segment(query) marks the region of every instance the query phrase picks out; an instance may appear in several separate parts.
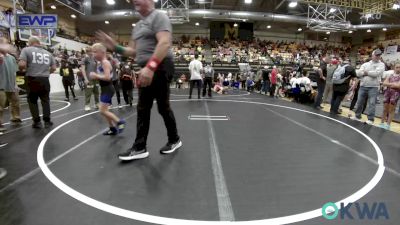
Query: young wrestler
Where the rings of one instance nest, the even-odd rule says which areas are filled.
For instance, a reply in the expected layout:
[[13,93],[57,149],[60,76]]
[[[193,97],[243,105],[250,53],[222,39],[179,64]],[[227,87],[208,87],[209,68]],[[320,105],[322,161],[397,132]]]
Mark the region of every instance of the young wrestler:
[[109,125],[110,129],[103,134],[105,135],[115,135],[123,131],[126,122],[124,120],[120,119],[113,113],[109,111],[109,106],[112,105],[112,98],[115,92],[112,81],[111,71],[112,69],[111,63],[106,59],[106,47],[99,43],[92,45],[92,48],[95,59],[99,62],[97,68],[97,73],[93,72],[90,73],[90,77],[94,80],[99,80],[100,88],[101,86],[100,106],[99,110],[101,114],[105,117]]

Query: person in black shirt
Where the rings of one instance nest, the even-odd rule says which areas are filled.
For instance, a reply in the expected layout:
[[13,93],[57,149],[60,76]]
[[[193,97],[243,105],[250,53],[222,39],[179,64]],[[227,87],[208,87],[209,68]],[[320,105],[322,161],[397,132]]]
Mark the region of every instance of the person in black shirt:
[[133,82],[134,78],[134,72],[130,67],[128,64],[123,67],[122,68],[120,74],[120,81],[122,89],[123,96],[125,103],[130,105],[131,106],[132,106],[133,98],[133,90],[134,86]]
[[268,69],[267,65],[262,71],[262,78],[263,82],[261,91],[260,92],[260,93],[264,92],[266,95],[268,91],[269,93],[270,85],[270,81],[269,77],[270,73],[268,70]]
[[67,89],[70,89],[74,100],[78,100],[76,97],[74,90],[75,83],[75,79],[73,69],[73,65],[67,62],[62,62],[60,69],[60,76],[62,77],[62,81],[65,91],[65,97],[66,95],[65,101],[69,101],[69,90]]
[[323,108],[321,106],[323,95],[325,89],[327,73],[327,65],[330,64],[331,58],[328,56],[327,56],[321,61],[319,71],[318,69],[319,79],[317,79],[318,93],[317,98],[316,96],[314,107],[318,109],[319,109]]

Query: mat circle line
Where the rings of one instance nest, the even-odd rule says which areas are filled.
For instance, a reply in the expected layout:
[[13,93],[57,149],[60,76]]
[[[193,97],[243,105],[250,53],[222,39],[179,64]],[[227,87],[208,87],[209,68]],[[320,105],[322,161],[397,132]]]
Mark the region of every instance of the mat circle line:
[[[130,219],[154,224],[183,225],[191,224],[192,225],[209,225],[213,224],[224,225],[233,225],[231,223],[247,225],[254,225],[265,224],[274,225],[289,224],[308,220],[320,217],[322,216],[322,208],[320,208],[302,213],[287,216],[265,219],[246,221],[211,221],[191,220],[171,218],[151,215],[123,209],[97,200],[89,197],[73,189],[56,177],[47,165],[44,159],[44,147],[49,138],[56,132],[66,125],[85,117],[99,112],[92,112],[87,114],[86,114],[65,122],[54,129],[43,138],[38,148],[37,155],[37,160],[40,168],[49,181],[62,191],[71,197],[85,204],[107,213]],[[384,160],[383,155],[378,145],[368,136],[356,128],[339,120],[320,114],[287,106],[259,102],[228,100],[206,100],[210,102],[226,102],[243,103],[270,106],[298,111],[318,116],[341,124],[357,132],[367,139],[372,145],[377,155],[377,161],[378,167],[377,171],[371,180],[359,190],[347,197],[334,203],[340,209],[342,202],[344,206],[357,201],[373,190],[382,178],[385,171]],[[171,100],[171,102],[180,102],[191,101],[187,99],[183,99],[179,100]]]

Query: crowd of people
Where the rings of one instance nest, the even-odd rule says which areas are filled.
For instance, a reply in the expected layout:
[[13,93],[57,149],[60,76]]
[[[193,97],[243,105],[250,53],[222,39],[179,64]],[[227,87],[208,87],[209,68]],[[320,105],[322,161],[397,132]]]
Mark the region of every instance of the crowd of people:
[[[357,69],[352,64],[349,58],[326,54],[321,57],[319,66],[315,66],[309,69],[303,68],[304,64],[291,67],[270,66],[260,67],[257,72],[248,71],[234,74],[230,73],[226,74],[215,74],[212,64],[207,64],[205,69],[197,54],[194,60],[190,61],[189,68],[190,73],[189,84],[190,88],[189,93],[189,99],[192,98],[193,87],[198,86],[198,98],[201,99],[200,90],[203,87],[203,97],[205,97],[207,85],[210,94],[212,85],[214,92],[221,94],[226,94],[228,90],[241,89],[251,92],[256,91],[276,98],[281,97],[287,97],[292,98],[295,102],[312,104],[317,109],[322,109],[321,103],[330,103],[330,114],[335,115],[343,114],[341,107],[345,99],[351,102],[350,107],[350,111],[355,111],[346,115],[351,119],[361,121],[361,115],[365,112],[367,116],[366,124],[373,125],[376,114],[376,105],[379,100],[379,94],[382,90],[384,94],[383,98],[384,108],[381,124],[379,126],[390,131],[390,126],[395,114],[395,110],[399,97],[400,89],[398,88],[400,71],[399,72],[400,63],[394,63],[389,69],[382,59],[382,52],[379,48],[371,52],[370,58]],[[185,74],[178,78],[177,83],[186,80]],[[214,84],[210,85],[210,79],[214,80]]]
[[199,55],[200,60],[205,59],[208,49],[212,57],[212,61],[216,63],[262,63],[264,64],[273,62],[276,65],[291,64],[298,63],[310,65],[318,64],[321,56],[328,54],[343,58],[348,57],[351,51],[351,46],[339,44],[335,45],[327,44],[316,44],[305,42],[283,41],[271,41],[256,39],[253,41],[212,41],[205,38],[198,37],[191,39],[183,35],[179,40],[174,41],[173,49],[175,61],[180,62],[189,62],[193,59],[194,55]]

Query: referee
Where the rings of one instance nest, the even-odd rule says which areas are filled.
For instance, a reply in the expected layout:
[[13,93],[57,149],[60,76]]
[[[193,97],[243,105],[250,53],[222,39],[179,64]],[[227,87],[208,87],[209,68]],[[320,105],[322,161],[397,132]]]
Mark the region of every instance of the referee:
[[41,46],[39,38],[35,36],[31,36],[28,41],[29,47],[24,48],[21,52],[19,62],[19,66],[20,70],[26,70],[25,80],[27,84],[27,95],[29,106],[33,121],[32,127],[36,129],[42,128],[39,112],[38,99],[40,98],[43,111],[43,117],[45,128],[50,128],[53,124],[50,117],[50,100],[49,96],[50,92],[50,86],[49,77],[56,69],[56,64],[53,55],[47,51]]
[[96,35],[109,49],[126,56],[136,57],[135,60],[142,68],[139,73],[137,85],[139,89],[139,99],[137,109],[138,113],[137,118],[137,132],[135,141],[132,147],[125,152],[118,155],[119,159],[125,161],[147,158],[149,154],[146,148],[146,144],[149,131],[151,110],[154,99],[156,99],[159,112],[164,120],[168,135],[168,143],[160,151],[161,154],[168,154],[172,153],[181,147],[182,143],[178,134],[174,113],[171,109],[169,100],[170,90],[170,83],[175,70],[171,48],[172,40],[172,26],[168,17],[162,12],[155,9],[154,0],[133,0],[132,2],[137,12],[141,15],[141,19],[137,24],[132,33],[132,39],[129,47],[123,47],[118,45],[116,41],[102,31],[98,31]]

